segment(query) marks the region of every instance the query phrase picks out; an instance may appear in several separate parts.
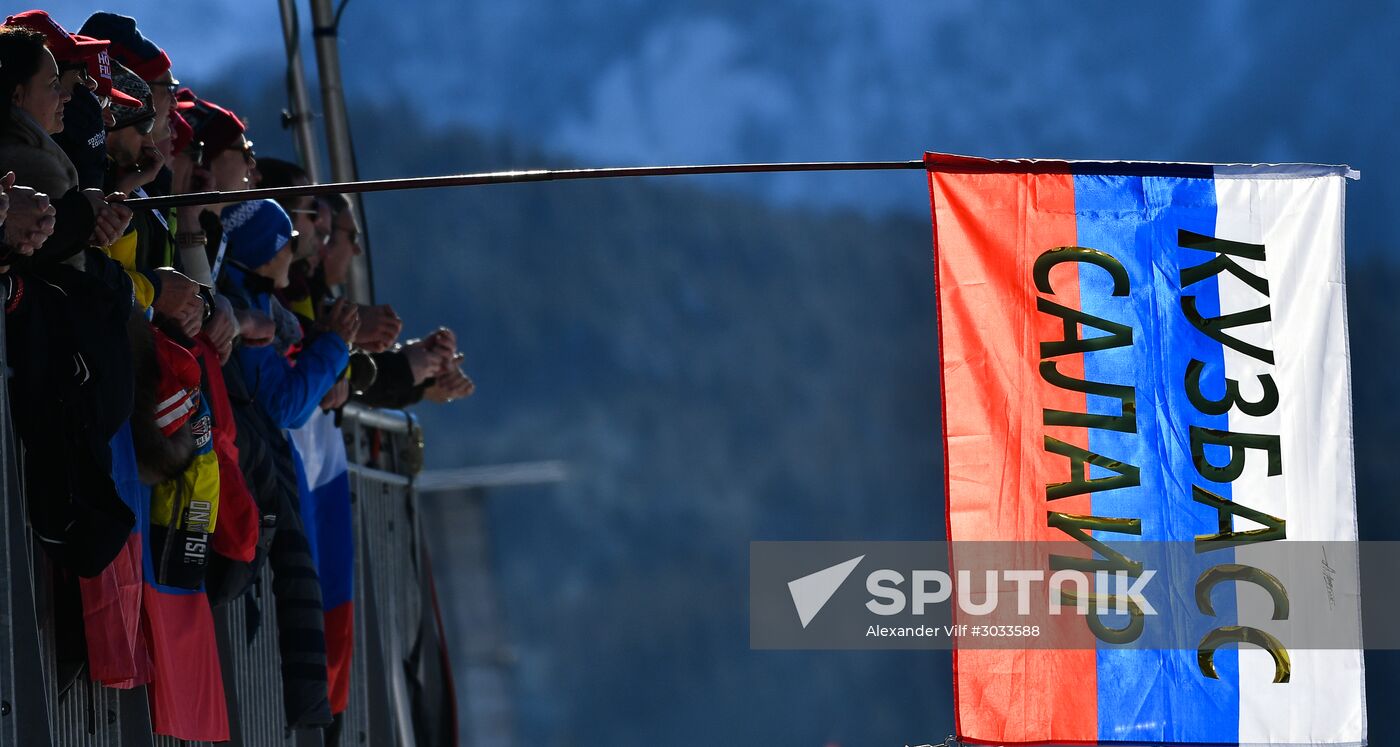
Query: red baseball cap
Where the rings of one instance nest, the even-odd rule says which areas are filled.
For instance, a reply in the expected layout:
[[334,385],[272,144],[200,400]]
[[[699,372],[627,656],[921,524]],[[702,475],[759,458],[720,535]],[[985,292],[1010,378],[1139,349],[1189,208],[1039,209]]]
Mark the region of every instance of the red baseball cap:
[[5,26],[21,26],[42,33],[46,38],[46,45],[58,62],[73,62],[84,61],[109,47],[108,41],[70,34],[43,10],[31,10],[10,16],[6,19]]
[[142,101],[131,96],[114,87],[112,77],[111,58],[105,49],[88,59],[88,74],[98,83],[94,94],[100,97],[110,97],[114,104],[129,108],[138,109],[144,105]]

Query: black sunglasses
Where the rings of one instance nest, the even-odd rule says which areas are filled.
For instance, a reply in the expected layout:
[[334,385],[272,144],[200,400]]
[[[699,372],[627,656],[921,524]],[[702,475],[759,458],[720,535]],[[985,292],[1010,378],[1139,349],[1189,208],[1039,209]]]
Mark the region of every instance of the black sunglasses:
[[148,135],[153,131],[155,124],[155,117],[153,116],[147,118],[112,128],[109,132],[113,132],[121,129],[125,127],[132,127],[141,135]]
[[76,62],[64,62],[57,64],[60,74],[71,71],[75,71],[79,73],[79,82],[85,85],[91,84],[95,86],[96,82],[91,76],[86,63]]

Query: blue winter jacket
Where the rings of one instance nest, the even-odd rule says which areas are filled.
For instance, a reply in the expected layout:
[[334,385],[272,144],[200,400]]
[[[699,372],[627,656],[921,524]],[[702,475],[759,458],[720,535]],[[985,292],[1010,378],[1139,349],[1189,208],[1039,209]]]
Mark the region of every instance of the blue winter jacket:
[[[280,352],[275,344],[258,347],[239,346],[235,355],[254,398],[281,428],[296,428],[304,425],[315,411],[324,395],[334,385],[349,361],[349,349],[345,340],[335,333],[327,331],[314,339],[301,350],[294,365]],[[223,285],[231,302],[236,306],[255,309],[271,315],[271,305],[276,302],[269,293],[250,291],[245,284],[246,273],[240,268],[227,263],[223,269]]]

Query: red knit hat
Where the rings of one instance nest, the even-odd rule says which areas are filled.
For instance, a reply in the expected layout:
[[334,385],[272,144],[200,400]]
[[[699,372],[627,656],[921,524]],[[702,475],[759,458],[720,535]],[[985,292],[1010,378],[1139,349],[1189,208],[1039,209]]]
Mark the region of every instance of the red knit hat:
[[191,352],[172,340],[156,328],[154,332],[156,358],[161,376],[157,392],[157,403],[155,407],[155,422],[165,436],[170,437],[194,415],[199,405],[201,373],[199,366]]
[[176,103],[175,108],[193,129],[194,138],[204,143],[205,162],[209,163],[222,152],[230,148],[245,132],[246,128],[242,121],[231,111],[205,100],[198,98],[189,88],[183,88],[176,92]]

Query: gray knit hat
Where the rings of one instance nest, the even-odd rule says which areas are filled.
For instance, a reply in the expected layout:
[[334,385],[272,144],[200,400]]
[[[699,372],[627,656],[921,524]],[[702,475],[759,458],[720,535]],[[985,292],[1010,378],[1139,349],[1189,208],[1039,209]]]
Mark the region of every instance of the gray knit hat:
[[110,108],[116,123],[107,131],[113,131],[124,127],[138,125],[153,121],[155,117],[150,86],[128,68],[113,60],[111,64],[113,88],[143,102],[140,108],[134,108],[123,106],[113,101]]

